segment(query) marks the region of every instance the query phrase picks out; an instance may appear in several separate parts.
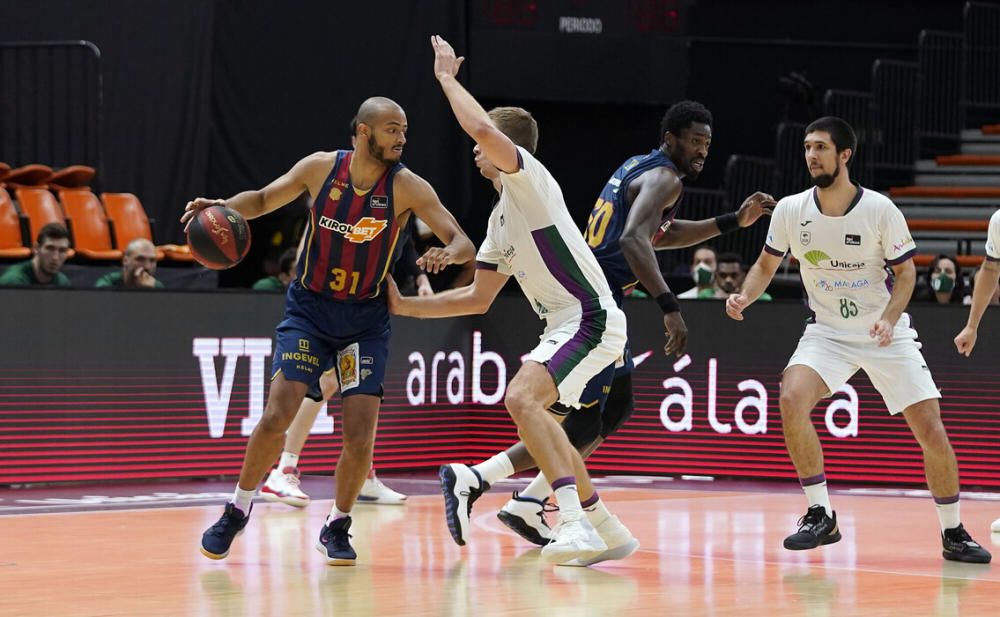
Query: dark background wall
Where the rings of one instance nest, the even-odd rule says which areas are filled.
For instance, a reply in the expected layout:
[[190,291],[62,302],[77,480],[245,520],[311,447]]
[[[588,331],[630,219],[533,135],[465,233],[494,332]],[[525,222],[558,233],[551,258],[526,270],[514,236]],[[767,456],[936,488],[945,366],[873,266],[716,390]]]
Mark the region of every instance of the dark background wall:
[[[545,4],[478,0],[332,2],[308,0],[280,4],[263,0],[140,0],[5,0],[0,3],[0,42],[87,38],[101,48],[104,80],[104,161],[99,173],[100,189],[137,192],[157,221],[157,242],[182,240],[177,214],[186,200],[198,195],[223,196],[268,182],[310,151],[347,146],[347,125],[362,98],[377,94],[393,97],[406,107],[411,127],[405,162],[430,180],[476,241],[482,238],[490,195],[471,163],[471,143],[461,135],[432,76],[428,36],[436,31],[453,40],[460,53],[477,46],[469,37],[484,32],[507,45],[490,45],[467,63],[473,90],[487,93],[484,104],[522,104],[533,111],[541,124],[540,156],[561,182],[571,209],[581,226],[601,184],[626,156],[656,147],[659,118],[676,93],[704,101],[715,113],[715,134],[709,166],[695,186],[718,187],[727,157],[735,152],[768,156],[773,150],[775,124],[787,116],[808,116],[813,110],[787,107],[777,78],[795,70],[818,87],[867,89],[873,60],[880,57],[913,59],[917,34],[923,28],[959,30],[963,1],[953,0],[811,3],[783,0],[756,3],[737,0],[553,0]],[[542,37],[552,51],[527,60],[517,52],[539,44],[537,32],[549,23],[495,22],[483,17],[492,10],[530,5],[581,15],[606,15],[639,10],[678,11],[678,29],[634,34],[629,23],[609,23],[607,37],[642,40],[642,46],[580,45],[580,34]],[[484,68],[515,67],[549,80],[542,95],[496,93]],[[549,66],[564,44],[579,46],[578,61]],[[609,67],[629,67],[619,88],[607,88]],[[645,79],[670,81],[663,87],[629,86],[623,82]],[[589,83],[601,84],[585,102],[579,92]]]

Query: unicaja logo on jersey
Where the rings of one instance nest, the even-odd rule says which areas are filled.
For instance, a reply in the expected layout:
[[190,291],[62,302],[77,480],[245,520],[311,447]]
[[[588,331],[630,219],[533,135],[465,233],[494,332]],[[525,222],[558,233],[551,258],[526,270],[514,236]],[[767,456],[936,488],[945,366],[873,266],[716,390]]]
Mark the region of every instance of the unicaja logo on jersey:
[[348,240],[353,243],[362,243],[371,241],[381,233],[388,226],[388,222],[384,220],[379,220],[372,217],[364,217],[353,225],[343,223],[322,215],[319,221],[319,226],[342,235]]
[[859,270],[865,267],[865,262],[847,262],[833,259],[823,251],[817,250],[813,250],[804,254],[804,259],[816,267],[821,267],[820,264],[825,261],[829,263],[822,269],[831,270]]

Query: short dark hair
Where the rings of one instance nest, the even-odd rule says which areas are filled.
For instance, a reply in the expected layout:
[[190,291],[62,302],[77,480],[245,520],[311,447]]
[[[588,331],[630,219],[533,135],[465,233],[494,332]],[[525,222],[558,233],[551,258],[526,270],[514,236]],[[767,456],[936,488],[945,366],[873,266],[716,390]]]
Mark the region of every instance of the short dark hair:
[[726,263],[737,263],[742,269],[746,269],[746,266],[741,255],[734,252],[727,252],[717,255],[716,260],[717,266]]
[[297,259],[297,248],[292,247],[286,250],[280,255],[278,263],[280,272],[286,274],[295,263]]
[[44,244],[47,239],[70,239],[70,235],[68,229],[62,224],[57,222],[53,222],[45,225],[41,228],[37,237],[37,245],[40,246]]
[[675,136],[679,136],[680,131],[689,127],[694,123],[701,123],[711,126],[713,122],[711,112],[701,103],[689,100],[684,100],[673,105],[667,110],[661,122],[660,139],[661,145],[665,140],[665,135],[668,131]]
[[498,130],[508,137],[516,145],[522,147],[532,154],[536,152],[539,136],[538,126],[536,121],[530,113],[521,107],[496,107],[488,112],[489,117]]
[[817,131],[827,132],[830,136],[838,153],[846,149],[852,150],[851,160],[857,152],[857,136],[853,129],[847,122],[840,118],[831,116],[826,116],[815,120],[806,127],[804,135]]

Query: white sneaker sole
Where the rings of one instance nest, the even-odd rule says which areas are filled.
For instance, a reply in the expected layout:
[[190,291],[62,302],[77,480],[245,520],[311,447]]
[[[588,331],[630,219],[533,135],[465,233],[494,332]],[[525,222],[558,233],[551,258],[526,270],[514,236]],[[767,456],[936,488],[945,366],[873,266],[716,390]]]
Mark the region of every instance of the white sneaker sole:
[[258,492],[264,500],[273,503],[283,503],[294,507],[301,508],[308,506],[311,500],[309,497],[302,498],[293,496],[283,496],[267,491],[262,490]]
[[357,499],[359,503],[363,503],[377,505],[406,505],[406,497],[398,498],[388,498],[359,495]]
[[577,559],[558,565],[584,567],[604,561],[625,559],[637,551],[640,546],[639,541],[633,537],[630,541],[620,546],[609,549],[589,559]]

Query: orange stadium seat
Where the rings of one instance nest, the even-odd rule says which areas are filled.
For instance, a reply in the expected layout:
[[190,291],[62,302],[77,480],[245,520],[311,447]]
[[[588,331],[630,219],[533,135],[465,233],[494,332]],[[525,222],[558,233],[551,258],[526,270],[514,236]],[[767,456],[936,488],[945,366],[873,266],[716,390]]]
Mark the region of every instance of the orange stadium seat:
[[15,189],[28,187],[43,188],[47,186],[47,183],[53,173],[51,167],[40,164],[29,164],[15,169],[11,169],[4,179],[4,182],[10,187]]
[[[33,242],[44,225],[55,222],[68,226],[65,214],[52,193],[46,188],[23,187],[16,189],[15,193],[22,212],[29,219],[30,238]],[[70,258],[74,255],[76,251],[70,250]]]
[[88,188],[59,191],[59,199],[72,227],[75,248],[77,253],[88,259],[99,260],[119,260],[123,251],[113,248],[109,223],[103,207],[94,194]]
[[[111,221],[117,246],[124,251],[130,241],[137,238],[144,238],[152,241],[152,233],[149,220],[141,203],[135,195],[130,193],[102,193],[101,198],[108,216]],[[165,258],[165,251],[157,247],[156,256],[158,260]]]
[[92,167],[84,165],[72,165],[54,172],[48,182],[51,188],[56,191],[68,189],[72,189],[89,188],[96,174],[96,170]]
[[[959,266],[963,268],[977,268],[985,258],[980,255],[958,255],[954,258],[958,261]],[[937,258],[937,254],[918,254],[913,257],[914,264],[918,267],[928,267]]]
[[31,255],[31,249],[25,246],[22,230],[21,219],[5,188],[0,188],[0,258],[11,259],[22,259]]
[[931,231],[954,232],[983,232],[984,234],[988,231],[989,221],[985,220],[939,219],[911,219],[907,223],[911,231]]

